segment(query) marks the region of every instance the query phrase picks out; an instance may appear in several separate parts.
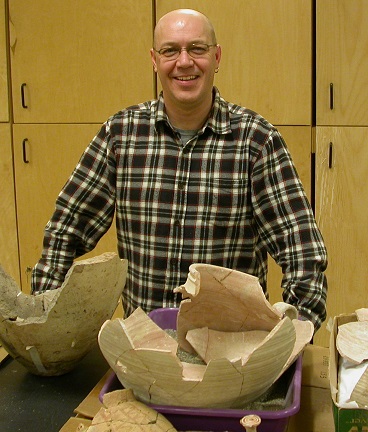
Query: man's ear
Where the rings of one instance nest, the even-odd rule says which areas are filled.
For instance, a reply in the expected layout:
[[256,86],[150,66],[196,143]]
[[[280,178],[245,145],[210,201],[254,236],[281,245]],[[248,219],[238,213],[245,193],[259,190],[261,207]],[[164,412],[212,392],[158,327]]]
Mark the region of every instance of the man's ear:
[[153,65],[154,72],[157,73],[156,55],[156,53],[152,47],[150,51],[151,56],[151,60]]
[[218,70],[219,66],[221,58],[222,50],[220,45],[217,45],[216,50],[216,54],[217,68]]

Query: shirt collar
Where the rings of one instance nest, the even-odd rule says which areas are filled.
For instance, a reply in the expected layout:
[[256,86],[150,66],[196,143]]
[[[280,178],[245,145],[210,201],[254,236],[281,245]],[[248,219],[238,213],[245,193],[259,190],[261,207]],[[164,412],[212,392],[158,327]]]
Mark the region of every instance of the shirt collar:
[[[231,132],[230,117],[229,112],[229,108],[227,103],[221,96],[218,89],[215,86],[213,89],[214,98],[214,102],[209,116],[207,121],[200,132],[201,133],[208,127],[213,130],[214,133],[221,134],[227,134]],[[155,121],[157,127],[161,121],[171,125],[167,115],[165,111],[165,107],[163,93],[161,92],[158,98],[156,106],[155,115],[156,118]]]

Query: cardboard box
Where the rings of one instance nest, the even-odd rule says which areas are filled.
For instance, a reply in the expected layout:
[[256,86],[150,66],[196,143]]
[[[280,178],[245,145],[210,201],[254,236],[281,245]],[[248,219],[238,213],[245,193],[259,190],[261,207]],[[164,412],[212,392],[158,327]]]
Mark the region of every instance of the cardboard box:
[[300,411],[294,416],[289,421],[287,432],[335,432],[334,425],[330,392],[330,386],[328,377],[329,359],[329,348],[313,345],[308,345],[304,351],[303,356],[303,362],[302,381]]
[[315,345],[307,345],[303,353],[303,361],[302,384],[303,386],[307,386],[328,389],[330,389],[329,376],[328,372],[329,370],[329,350],[328,348]]
[[339,361],[339,354],[336,348],[336,338],[339,326],[348,323],[357,321],[357,316],[354,312],[353,314],[343,314],[335,317],[333,323],[333,328],[330,341],[330,379],[331,395],[333,403],[333,412],[335,427],[335,432],[368,432],[368,410],[366,409],[341,408],[337,406],[338,377]]

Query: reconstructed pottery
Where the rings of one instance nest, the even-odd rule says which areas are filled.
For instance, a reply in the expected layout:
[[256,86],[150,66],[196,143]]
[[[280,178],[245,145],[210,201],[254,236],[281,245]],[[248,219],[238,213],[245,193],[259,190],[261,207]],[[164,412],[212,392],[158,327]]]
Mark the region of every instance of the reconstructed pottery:
[[103,398],[103,406],[93,418],[91,426],[85,426],[81,425],[78,429],[78,432],[110,432],[114,431],[129,432],[175,432],[176,430],[170,422],[161,414],[137,400],[131,390],[118,390],[105,394]]
[[359,408],[368,409],[368,368],[367,364],[368,360],[368,308],[362,308],[355,311],[357,321],[353,321],[338,325],[338,331],[336,337],[336,348],[342,358],[339,365],[339,392],[342,391],[339,395],[340,400],[346,398],[348,403],[355,403]]
[[368,321],[358,321],[354,322],[350,322],[339,326],[336,341],[336,347],[341,356],[345,358],[354,364],[359,364],[365,360],[368,360]]
[[[124,387],[132,389],[136,397],[143,402],[164,405],[218,408],[239,408],[262,395],[293,362],[313,336],[313,323],[288,318],[278,307],[272,307],[266,299],[257,278],[237,271],[211,265],[192,264],[186,284],[176,289],[183,294],[184,299],[180,305],[177,322],[177,341],[159,327],[139,307],[125,320],[117,319],[104,323],[99,334],[99,342],[102,353]],[[185,351],[197,354],[204,360],[203,365],[181,360],[176,356],[179,344]]]
[[96,345],[98,332],[103,322],[112,317],[117,305],[125,284],[127,269],[127,261],[119,259],[115,253],[107,253],[97,257],[75,262],[67,274],[64,282],[59,289],[49,291],[36,295],[27,295],[21,292],[15,281],[6,274],[0,266],[0,338],[4,347],[12,357],[19,361],[31,372],[37,375],[61,375],[73,369],[82,358]]

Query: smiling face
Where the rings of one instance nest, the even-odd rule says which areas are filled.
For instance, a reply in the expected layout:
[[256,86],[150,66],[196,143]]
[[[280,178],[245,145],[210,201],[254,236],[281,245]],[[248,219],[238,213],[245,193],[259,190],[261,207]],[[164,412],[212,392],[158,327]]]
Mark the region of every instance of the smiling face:
[[[155,71],[157,72],[162,85],[167,110],[180,110],[185,111],[210,109],[212,102],[212,92],[215,70],[219,64],[221,56],[221,48],[216,44],[215,37],[212,27],[207,18],[198,12],[190,10],[178,10],[169,13],[160,19],[155,30],[154,47],[151,51],[151,56]],[[215,45],[210,47],[208,51],[198,58],[192,58],[184,48],[190,47],[193,43],[200,44]],[[164,48],[170,48],[182,49],[176,59],[167,58],[156,51]]]

